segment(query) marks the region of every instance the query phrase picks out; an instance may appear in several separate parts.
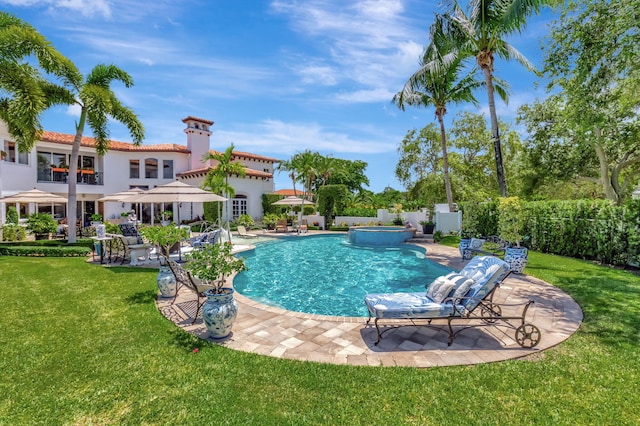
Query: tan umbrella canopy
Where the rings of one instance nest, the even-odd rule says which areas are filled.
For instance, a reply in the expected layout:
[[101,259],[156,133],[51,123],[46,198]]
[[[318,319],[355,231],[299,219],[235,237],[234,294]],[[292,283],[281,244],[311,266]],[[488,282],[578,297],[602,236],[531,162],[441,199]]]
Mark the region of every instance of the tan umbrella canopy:
[[168,184],[158,186],[141,194],[131,196],[120,201],[146,203],[179,202],[202,202],[227,201],[227,198],[220,196],[191,185],[179,181],[175,181]]
[[308,200],[304,199],[294,196],[288,196],[271,204],[275,205],[300,206],[301,208],[298,217],[299,224],[302,223],[303,207],[305,205],[315,205],[314,203]]
[[284,198],[273,203],[271,204],[276,205],[289,205],[293,206],[298,205],[316,205],[312,202],[295,196],[289,196]]
[[34,190],[25,191],[9,196],[0,198],[0,202],[5,203],[20,203],[55,204],[66,203],[68,202],[67,198],[51,193],[33,189]]
[[132,188],[132,189],[108,195],[98,199],[97,201],[104,202],[127,202],[129,197],[145,193],[145,191],[139,188]]

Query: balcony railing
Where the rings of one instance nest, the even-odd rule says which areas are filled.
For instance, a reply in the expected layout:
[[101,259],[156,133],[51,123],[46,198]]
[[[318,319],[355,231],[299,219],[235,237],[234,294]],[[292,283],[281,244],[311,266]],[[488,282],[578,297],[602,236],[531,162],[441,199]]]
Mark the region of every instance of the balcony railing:
[[[68,183],[69,176],[68,169],[62,168],[51,168],[38,171],[38,182]],[[77,184],[96,185],[103,185],[103,172],[98,172],[93,170],[79,169],[77,175]]]

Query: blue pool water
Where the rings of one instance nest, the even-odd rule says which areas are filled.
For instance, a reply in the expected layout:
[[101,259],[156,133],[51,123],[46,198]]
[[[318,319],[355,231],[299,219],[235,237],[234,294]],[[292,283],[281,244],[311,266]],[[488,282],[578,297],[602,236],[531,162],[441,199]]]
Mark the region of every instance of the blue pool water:
[[343,234],[282,239],[256,244],[256,250],[240,254],[245,257],[248,270],[237,275],[234,280],[234,288],[241,294],[265,304],[299,312],[336,316],[368,316],[363,300],[367,293],[424,291],[426,285],[438,276],[445,274],[451,270],[425,258],[424,249],[406,244],[396,247],[367,247],[350,245]]

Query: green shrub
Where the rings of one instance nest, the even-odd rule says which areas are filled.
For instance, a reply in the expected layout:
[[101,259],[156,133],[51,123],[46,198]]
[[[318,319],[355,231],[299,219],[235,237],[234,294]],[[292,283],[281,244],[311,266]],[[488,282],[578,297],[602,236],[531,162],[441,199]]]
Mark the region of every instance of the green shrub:
[[26,239],[26,231],[24,227],[16,224],[6,224],[2,227],[3,241],[21,241]]
[[350,208],[345,208],[343,212],[343,216],[358,217],[377,217],[377,209],[365,208],[352,207]]
[[87,256],[92,252],[90,248],[79,246],[41,246],[31,245],[27,246],[23,245],[17,245],[13,246],[0,246],[0,255],[12,256],[61,257],[74,257]]
[[239,225],[246,226],[244,227],[249,228],[254,225],[254,221],[252,217],[251,216],[247,214],[242,214],[235,222]]
[[55,219],[49,214],[43,213],[33,213],[28,218],[27,226],[34,234],[44,234],[55,233],[57,230],[57,223]]
[[9,206],[7,211],[6,220],[6,224],[10,224],[17,225],[19,222],[19,218],[16,207],[14,206]]
[[342,232],[350,230],[348,226],[332,226],[328,228],[330,229],[328,230],[333,231],[342,231]]

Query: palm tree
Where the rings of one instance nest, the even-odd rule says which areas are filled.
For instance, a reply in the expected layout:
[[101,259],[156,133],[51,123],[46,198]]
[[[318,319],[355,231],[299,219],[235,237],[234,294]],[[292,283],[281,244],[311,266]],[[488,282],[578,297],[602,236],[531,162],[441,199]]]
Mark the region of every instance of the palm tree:
[[[224,191],[225,197],[231,200],[235,195],[235,189],[230,185],[228,180],[231,175],[236,175],[243,178],[246,174],[246,166],[242,163],[237,161],[233,161],[233,152],[234,146],[232,143],[223,153],[212,151],[205,154],[203,158],[203,161],[215,160],[217,163],[213,169],[208,173],[213,175],[211,179],[215,176],[224,177],[224,183],[221,187]],[[227,221],[230,221],[230,215],[228,210],[229,206],[229,202],[227,202],[227,211],[225,212]]]
[[[122,104],[110,87],[111,82],[120,81],[127,87],[134,85],[131,76],[127,73],[114,65],[99,64],[92,69],[84,80],[79,78],[71,83],[71,89],[76,99],[75,103],[81,107],[80,116],[76,124],[76,132],[72,147],[69,168],[68,193],[68,218],[76,218],[77,202],[77,175],[79,151],[86,123],[91,128],[95,141],[96,152],[100,155],[104,155],[109,149],[109,133],[107,125],[109,118],[119,121],[127,127],[135,145],[139,145],[144,137],[144,127],[132,110]],[[76,221],[72,219],[68,221],[69,231],[69,243],[76,241]]]
[[538,12],[543,5],[549,4],[551,0],[468,0],[468,17],[455,0],[451,4],[450,10],[444,14],[436,14],[436,19],[432,31],[432,36],[434,40],[441,38],[454,42],[455,48],[452,52],[451,58],[472,56],[476,58],[477,65],[482,70],[487,90],[495,155],[497,177],[501,195],[507,197],[508,191],[502,156],[501,144],[495,105],[493,77],[495,55],[507,60],[515,59],[529,70],[534,70],[533,65],[516,49],[506,41],[506,37],[525,28],[527,18],[533,14]]
[[[451,58],[446,58],[446,53],[433,42],[425,50],[421,63],[422,67],[411,76],[401,91],[394,96],[392,102],[404,111],[406,105],[418,107],[435,107],[435,114],[440,125],[441,145],[443,161],[443,171],[447,201],[449,207],[449,211],[453,211],[453,198],[449,173],[449,169],[446,134],[444,121],[444,117],[447,111],[447,104],[451,103],[470,102],[477,105],[477,101],[472,92],[482,84],[474,78],[475,69],[462,78],[458,77],[463,67],[463,58],[459,57]],[[445,40],[434,40],[441,42]]]
[[[40,137],[42,130],[40,115],[53,104],[72,104],[75,98],[63,87],[80,77],[80,73],[72,62],[61,54],[41,35],[27,23],[5,12],[0,12],[0,117],[6,124],[9,132],[14,138],[20,152],[27,152],[32,150],[35,143]],[[34,57],[42,70],[60,80],[62,85],[55,84],[45,79],[39,70],[24,59]]]
[[283,160],[279,162],[278,166],[276,166],[276,170],[280,171],[289,172],[289,176],[292,180],[293,190],[295,196],[297,194],[296,189],[296,185],[295,187],[297,177],[291,161],[289,160]]

